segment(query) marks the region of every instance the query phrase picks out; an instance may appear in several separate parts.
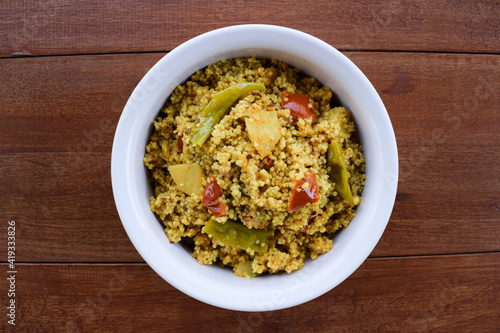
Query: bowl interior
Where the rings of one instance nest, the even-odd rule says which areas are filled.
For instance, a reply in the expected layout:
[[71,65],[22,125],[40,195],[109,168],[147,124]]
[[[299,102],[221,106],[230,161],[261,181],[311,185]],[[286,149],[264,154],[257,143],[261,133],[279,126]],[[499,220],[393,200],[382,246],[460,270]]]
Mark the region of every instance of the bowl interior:
[[[209,304],[234,310],[257,311],[281,309],[308,301],[326,292],[343,281],[363,262],[376,245],[386,226],[394,203],[398,173],[397,152],[393,129],[384,106],[372,85],[355,65],[339,52],[327,44],[309,35],[287,28],[258,25],[248,25],[220,29],[197,37],[183,44],[162,58],[144,77],[131,96],[122,114],[115,136],[112,157],[112,172],[113,190],[119,215],[132,242],[146,262],[162,277],[181,291]],[[142,162],[146,144],[151,128],[151,123],[174,88],[183,82],[195,71],[219,60],[242,56],[279,59],[299,68],[333,90],[346,108],[352,112],[363,147],[366,160],[366,183],[362,196],[363,200],[354,219],[349,226],[334,236],[334,248],[314,261],[309,260],[303,269],[289,274],[268,275],[248,280],[234,276],[233,271],[215,266],[199,265],[180,244],[170,244],[161,225],[149,208],[149,199],[152,193],[146,170]]]

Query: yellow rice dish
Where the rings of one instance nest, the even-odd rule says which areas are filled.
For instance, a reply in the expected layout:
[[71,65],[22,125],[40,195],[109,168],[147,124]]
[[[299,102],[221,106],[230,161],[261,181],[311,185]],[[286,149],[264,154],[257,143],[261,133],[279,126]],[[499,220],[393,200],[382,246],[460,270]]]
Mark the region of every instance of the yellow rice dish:
[[150,170],[153,181],[154,193],[150,201],[150,208],[164,224],[167,237],[171,243],[183,242],[192,247],[192,255],[201,264],[217,264],[223,267],[232,267],[237,276],[254,277],[264,273],[291,272],[302,268],[308,258],[314,259],[332,249],[332,236],[340,229],[347,226],[356,214],[356,208],[360,203],[365,177],[365,161],[349,111],[334,104],[335,99],[331,89],[284,62],[251,58],[237,58],[220,61],[194,73],[187,81],[172,92],[154,123],[154,130],[146,147],[144,163]]

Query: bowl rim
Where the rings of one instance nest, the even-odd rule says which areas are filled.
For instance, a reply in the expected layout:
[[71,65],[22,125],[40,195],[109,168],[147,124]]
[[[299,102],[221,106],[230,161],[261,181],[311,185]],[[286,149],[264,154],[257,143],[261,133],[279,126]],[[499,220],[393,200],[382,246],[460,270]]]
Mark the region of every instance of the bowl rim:
[[[111,173],[113,193],[117,210],[124,228],[137,251],[153,270],[177,289],[203,302],[226,309],[245,311],[263,311],[287,308],[312,300],[337,286],[355,271],[369,255],[378,242],[388,223],[396,197],[398,177],[398,157],[396,141],[390,118],[376,90],[361,71],[345,56],[333,47],[317,38],[300,31],[279,26],[256,24],[232,26],[214,30],[190,39],[162,57],[145,75],[134,90],[124,108],[117,126],[113,142],[111,162]],[[284,278],[278,276],[262,277],[245,282],[236,282],[212,269],[187,268],[173,258],[184,250],[171,245],[152,234],[144,220],[148,214],[136,200],[137,179],[134,175],[141,174],[137,162],[137,148],[132,141],[145,131],[143,126],[150,128],[153,117],[147,125],[140,121],[143,110],[150,110],[161,102],[158,98],[194,73],[191,68],[176,71],[167,69],[174,63],[191,62],[201,56],[189,54],[192,50],[207,47],[211,55],[204,57],[203,67],[219,60],[221,56],[232,51],[223,51],[224,44],[245,45],[246,39],[253,40],[260,36],[267,44],[263,47],[232,49],[233,55],[274,51],[288,54],[291,58],[284,60],[292,65],[302,57],[309,60],[308,50],[296,50],[299,42],[340,63],[339,70],[346,71],[342,75],[351,75],[346,85],[358,83],[368,96],[377,116],[373,132],[382,147],[377,152],[383,155],[383,162],[374,173],[382,178],[373,181],[379,191],[377,204],[363,206],[364,210],[377,217],[376,221],[367,225],[371,234],[349,259],[344,255],[328,268],[319,265],[324,261],[330,265],[332,251],[306,263],[303,269],[295,272]],[[207,281],[212,275],[229,281],[227,293],[214,279]],[[340,273],[332,278],[329,274],[334,272],[333,267],[342,268]],[[298,292],[297,284],[311,288],[306,292]],[[276,278],[286,281],[285,287],[277,287]],[[272,42],[274,38],[280,38],[280,51]],[[167,246],[170,255],[162,259],[157,253],[164,254]],[[238,293],[243,285],[251,291],[244,293]],[[315,77],[323,75],[320,71],[308,74]],[[346,228],[341,232],[351,234],[353,229]],[[276,301],[277,295],[285,296],[283,301]],[[341,87],[330,87],[337,93]],[[171,93],[162,96],[163,102]]]

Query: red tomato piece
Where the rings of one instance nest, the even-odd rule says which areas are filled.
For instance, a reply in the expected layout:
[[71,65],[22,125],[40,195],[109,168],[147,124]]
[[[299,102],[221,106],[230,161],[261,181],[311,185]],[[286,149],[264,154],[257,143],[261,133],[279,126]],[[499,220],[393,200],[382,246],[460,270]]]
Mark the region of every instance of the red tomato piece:
[[204,195],[202,200],[202,204],[208,209],[217,217],[224,216],[227,210],[227,205],[221,202],[220,202],[219,198],[222,194],[222,190],[216,181],[214,177],[212,177],[212,181],[207,184]]
[[[295,211],[310,203],[317,202],[320,198],[319,191],[319,187],[316,180],[316,176],[314,171],[311,168],[305,178],[297,182],[295,186],[289,201],[288,209],[289,213]],[[301,187],[305,182],[309,182],[309,189],[302,189]]]
[[316,120],[316,117],[312,110],[309,106],[310,102],[309,96],[302,94],[288,94],[285,90],[282,93],[282,100],[283,98],[282,107],[284,109],[290,109],[290,113],[296,123],[299,118],[307,119],[311,119],[312,123]]

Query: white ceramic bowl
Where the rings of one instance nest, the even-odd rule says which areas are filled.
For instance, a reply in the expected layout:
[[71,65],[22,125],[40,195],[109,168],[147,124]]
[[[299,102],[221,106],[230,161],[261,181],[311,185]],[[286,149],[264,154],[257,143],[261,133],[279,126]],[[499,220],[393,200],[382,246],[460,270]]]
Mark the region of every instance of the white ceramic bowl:
[[[286,308],[309,301],[327,292],[339,284],[357,269],[369,255],[379,240],[388,222],[395,199],[398,175],[398,163],[396,142],[392,126],[385,108],[375,89],[363,74],[352,62],[333,47],[318,39],[302,32],[282,27],[265,25],[242,25],[220,29],[203,34],[186,42],[167,54],[145,75],[131,95],[120,118],[113,143],[111,168],[113,191],[118,212],[128,236],[144,260],[166,281],[181,291],[199,300],[222,308],[245,311],[265,311]],[[170,244],[161,225],[149,208],[149,201],[152,191],[143,162],[146,143],[152,123],[166,99],[175,88],[197,70],[221,59],[232,58],[241,56],[251,56],[281,60],[299,68],[333,90],[346,108],[352,112],[363,145],[366,162],[366,183],[357,215],[348,227],[334,236],[334,248],[314,261],[309,260],[301,270],[288,274],[263,276],[249,280],[235,276],[232,270],[220,268],[216,265],[199,265],[180,244]]]

